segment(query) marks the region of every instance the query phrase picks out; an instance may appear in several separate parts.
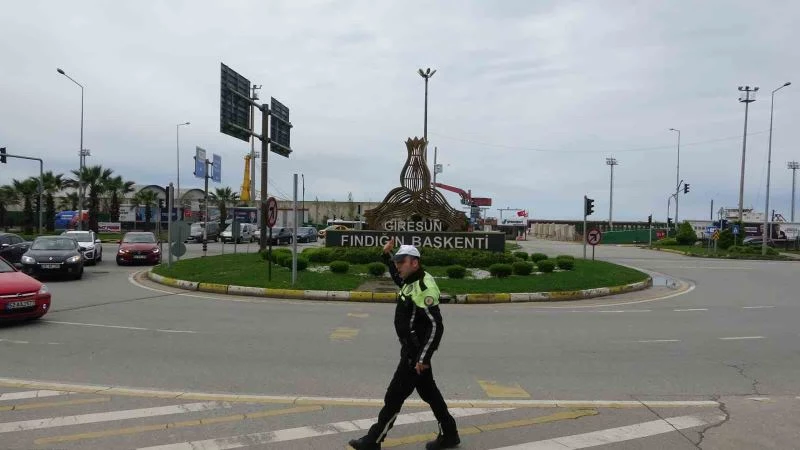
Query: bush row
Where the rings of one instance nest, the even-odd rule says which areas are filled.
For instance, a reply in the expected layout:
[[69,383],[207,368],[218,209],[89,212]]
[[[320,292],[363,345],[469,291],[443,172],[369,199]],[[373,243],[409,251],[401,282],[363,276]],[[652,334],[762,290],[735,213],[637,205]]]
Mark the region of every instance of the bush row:
[[[271,254],[272,263],[291,269],[292,267],[292,255],[291,250],[283,248],[284,249],[274,249]],[[309,259],[301,255],[297,259],[297,270],[302,271],[307,269],[309,265]],[[267,260],[269,256],[269,252],[265,251],[260,253],[263,260]]]
[[[461,265],[467,267],[485,268],[496,263],[512,263],[517,259],[510,253],[491,252],[480,250],[446,250],[430,248],[424,248],[422,259],[423,265],[432,266],[440,266]],[[382,262],[382,249],[378,247],[324,247],[326,248],[306,249],[303,253],[311,262],[327,264],[333,261],[346,261],[352,264],[367,264],[375,262]]]

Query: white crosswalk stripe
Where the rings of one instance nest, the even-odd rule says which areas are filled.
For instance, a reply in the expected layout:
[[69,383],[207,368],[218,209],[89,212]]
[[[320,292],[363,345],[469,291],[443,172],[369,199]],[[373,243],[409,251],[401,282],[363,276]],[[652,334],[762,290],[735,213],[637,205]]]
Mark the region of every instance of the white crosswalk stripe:
[[19,400],[33,399],[40,398],[64,395],[70,394],[70,392],[63,391],[43,390],[36,390],[34,391],[17,392],[7,393],[0,393],[0,401]]
[[[368,430],[377,419],[372,418],[359,420],[331,423],[322,425],[301,427],[221,438],[148,447],[138,450],[220,450],[296,440],[342,433]],[[422,412],[399,415],[394,424],[396,426],[434,421],[435,418],[431,412]],[[456,408],[449,410],[454,417],[465,417],[512,410],[513,408]]]
[[533,442],[498,448],[493,450],[564,450],[581,449],[648,437],[694,427],[708,425],[724,420],[724,416],[703,417],[699,416],[681,416],[609,429]]
[[49,418],[23,421],[0,423],[0,433],[6,433],[42,429],[113,421],[158,416],[215,410],[222,408],[231,408],[232,404],[225,402],[201,402],[195,403],[158,407],[126,410]]

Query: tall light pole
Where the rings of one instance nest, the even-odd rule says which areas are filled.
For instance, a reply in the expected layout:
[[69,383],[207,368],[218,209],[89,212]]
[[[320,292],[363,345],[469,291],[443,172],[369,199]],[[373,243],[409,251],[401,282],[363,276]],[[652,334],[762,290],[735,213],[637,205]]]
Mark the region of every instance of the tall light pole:
[[767,181],[765,207],[764,220],[764,230],[762,236],[762,255],[766,255],[768,238],[772,235],[769,223],[770,216],[769,211],[770,182],[771,168],[771,155],[772,143],[773,121],[774,100],[774,96],[776,92],[785,87],[789,86],[792,82],[787,82],[775,89],[771,92],[770,125],[768,151]]
[[755,93],[760,89],[757,87],[743,86],[739,86],[738,89],[741,93],[739,99],[739,103],[745,103],[745,114],[743,138],[740,183],[739,202],[738,206],[739,210],[739,221],[743,221],[743,198],[744,186],[745,166],[745,162],[747,135],[747,128],[749,107],[749,103],[755,101]]
[[796,177],[796,173],[797,169],[800,169],[800,164],[796,161],[791,161],[786,164],[788,169],[792,170],[793,174],[792,190],[791,211],[791,222],[794,223],[795,217],[795,197]]
[[680,186],[680,150],[681,132],[679,129],[671,128],[668,130],[672,131],[677,132],[677,157],[676,180],[676,193],[675,197],[676,201],[675,218],[675,223],[677,227],[678,221],[678,208],[679,202],[678,202]]
[[610,192],[609,215],[609,231],[611,231],[613,224],[613,180],[614,166],[618,165],[618,161],[612,157],[610,158],[606,158],[606,163],[610,168]]
[[425,153],[425,160],[427,166],[427,127],[428,105],[428,84],[429,80],[436,72],[436,70],[432,70],[428,68],[424,71],[420,68],[418,71],[419,75],[424,78],[425,82],[425,93],[424,116],[424,132],[423,136],[426,144]]
[[176,124],[176,170],[177,180],[176,187],[177,209],[179,212],[182,205],[180,201],[181,197],[180,190],[180,156],[179,135],[179,131],[181,126],[187,126],[191,123],[187,121],[187,122]]
[[88,154],[83,146],[84,124],[84,86],[65,73],[61,68],[57,68],[57,72],[63,75],[81,88],[81,122],[80,127],[79,168],[78,191],[79,197],[78,226],[78,230],[82,230],[83,215],[82,214],[83,210],[84,192],[83,180],[82,177],[85,164],[85,156]]

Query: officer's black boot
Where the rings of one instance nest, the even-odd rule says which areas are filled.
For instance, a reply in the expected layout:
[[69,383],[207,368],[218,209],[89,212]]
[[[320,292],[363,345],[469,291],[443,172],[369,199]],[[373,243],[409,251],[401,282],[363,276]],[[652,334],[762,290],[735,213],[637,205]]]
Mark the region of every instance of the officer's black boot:
[[380,450],[382,446],[378,443],[374,442],[374,439],[369,438],[369,436],[364,436],[358,439],[354,439],[349,441],[349,445],[353,448],[357,450]]
[[449,449],[458,447],[460,443],[460,440],[455,422],[451,416],[444,424],[440,424],[440,430],[436,439],[427,443],[426,446],[426,450],[430,450]]

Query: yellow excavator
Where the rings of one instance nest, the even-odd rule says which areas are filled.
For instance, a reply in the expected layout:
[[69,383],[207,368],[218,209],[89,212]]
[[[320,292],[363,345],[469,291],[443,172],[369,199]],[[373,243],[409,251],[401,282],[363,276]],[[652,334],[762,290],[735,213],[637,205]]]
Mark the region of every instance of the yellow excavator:
[[250,202],[250,186],[251,182],[250,171],[250,167],[251,155],[247,154],[244,159],[245,159],[244,170],[244,174],[239,197],[242,202]]

